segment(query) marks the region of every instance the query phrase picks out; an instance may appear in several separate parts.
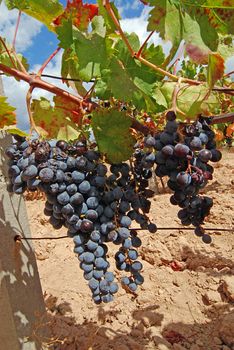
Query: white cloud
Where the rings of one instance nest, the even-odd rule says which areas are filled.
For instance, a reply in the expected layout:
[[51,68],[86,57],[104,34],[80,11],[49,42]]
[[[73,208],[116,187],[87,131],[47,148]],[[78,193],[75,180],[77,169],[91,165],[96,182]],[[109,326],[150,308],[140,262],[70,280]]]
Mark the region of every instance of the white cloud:
[[[28,49],[32,44],[35,37],[40,31],[42,27],[42,23],[24,14],[22,14],[19,27],[18,33],[17,35],[16,50],[22,52]],[[18,16],[18,10],[13,10],[9,11],[3,2],[0,6],[0,35],[6,38],[8,42],[12,42],[14,36],[16,24]]]

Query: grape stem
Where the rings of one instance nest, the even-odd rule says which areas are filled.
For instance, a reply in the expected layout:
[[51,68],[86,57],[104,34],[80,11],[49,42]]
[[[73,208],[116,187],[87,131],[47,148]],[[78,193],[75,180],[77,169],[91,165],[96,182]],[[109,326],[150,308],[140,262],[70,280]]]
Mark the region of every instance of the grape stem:
[[34,130],[39,136],[40,134],[40,133],[37,128],[36,124],[34,120],[33,115],[30,104],[31,104],[31,100],[32,94],[34,87],[32,86],[31,85],[26,95],[26,101],[27,109],[29,117],[30,123],[30,134],[31,136]]
[[16,40],[17,35],[19,27],[21,16],[22,12],[23,11],[19,10],[18,15],[16,26],[14,35],[12,44],[13,50],[15,50]]
[[8,50],[7,46],[2,38],[0,36],[0,41],[1,41],[10,59],[13,66],[13,67],[17,68],[15,64],[14,60],[13,60],[9,50]]
[[41,75],[48,64],[56,55],[60,50],[62,48],[58,47],[48,58],[43,64],[39,70],[37,74],[38,76],[42,76]]
[[231,113],[216,115],[217,116],[213,116],[211,123],[212,125],[215,124],[223,123],[234,122],[234,112],[229,112]]
[[145,46],[153,34],[154,34],[155,30],[153,30],[148,36],[142,45],[139,50],[136,54],[136,58],[139,58],[141,56],[143,49],[144,51]]

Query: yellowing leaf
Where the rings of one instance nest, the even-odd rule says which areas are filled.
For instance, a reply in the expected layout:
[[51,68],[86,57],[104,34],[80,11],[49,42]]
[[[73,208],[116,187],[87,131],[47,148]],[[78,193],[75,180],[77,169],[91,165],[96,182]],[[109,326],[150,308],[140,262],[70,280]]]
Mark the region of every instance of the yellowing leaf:
[[[40,100],[33,100],[31,107],[33,113],[33,117],[36,124],[37,128],[40,132],[40,134],[47,138],[57,138],[59,134],[63,133],[64,139],[68,141],[72,139],[73,141],[75,132],[79,133],[79,129],[77,126],[72,120],[72,111],[66,110],[66,107],[62,108],[58,108],[56,105],[57,101],[55,97],[55,107],[51,107],[50,101],[42,97]],[[71,129],[75,130],[71,134]]]
[[212,88],[216,82],[217,81],[222,78],[223,74],[224,74],[225,66],[223,57],[219,54],[217,53],[213,53],[209,55],[209,59],[208,72],[207,80],[210,88]]
[[15,110],[15,108],[11,106],[6,102],[7,98],[3,96],[0,96],[0,129],[1,129],[8,126],[16,124],[16,116],[14,112]]

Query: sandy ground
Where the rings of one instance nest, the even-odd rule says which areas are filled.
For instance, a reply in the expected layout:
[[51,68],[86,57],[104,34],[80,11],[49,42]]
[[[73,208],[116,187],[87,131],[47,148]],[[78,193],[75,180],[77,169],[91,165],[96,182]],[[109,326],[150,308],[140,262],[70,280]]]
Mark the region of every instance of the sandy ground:
[[[138,233],[144,242],[140,250],[144,269],[143,274],[146,282],[139,288],[137,295],[130,294],[121,288],[112,303],[96,306],[91,299],[90,291],[83,277],[76,257],[73,251],[73,243],[71,239],[44,241],[35,241],[35,249],[42,286],[50,319],[50,327],[53,335],[50,349],[63,350],[142,350],[158,349],[163,350],[171,349],[180,350],[186,349],[197,350],[234,350],[234,232],[219,232],[217,228],[227,228],[234,227],[234,152],[225,151],[221,162],[215,166],[214,180],[203,191],[214,198],[214,206],[205,226],[216,228],[212,233],[213,242],[209,245],[204,244],[193,232],[180,230],[174,231],[166,230],[151,234],[144,232]],[[163,193],[155,196],[152,202],[151,217],[158,227],[180,227],[177,217],[177,207],[172,206],[169,202],[170,193]],[[27,208],[33,237],[53,237],[66,234],[65,229],[54,232],[43,213],[43,201],[27,201]],[[114,255],[116,247],[110,243],[109,258],[118,280],[122,276],[114,266]]]

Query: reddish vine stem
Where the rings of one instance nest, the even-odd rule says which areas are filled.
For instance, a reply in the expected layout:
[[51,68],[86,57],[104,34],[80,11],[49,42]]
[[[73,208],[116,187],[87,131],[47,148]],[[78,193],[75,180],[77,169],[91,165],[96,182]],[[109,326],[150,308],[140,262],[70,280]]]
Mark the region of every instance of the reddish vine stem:
[[16,26],[13,40],[12,45],[13,49],[15,50],[16,39],[19,27],[21,16],[22,12],[23,11],[19,10],[18,15]]
[[212,118],[211,124],[215,124],[224,123],[234,122],[234,112],[232,112],[225,114],[217,115]]
[[111,17],[116,27],[120,34],[128,49],[132,57],[134,57],[135,53],[132,48],[120,25],[118,19],[117,19],[113,10],[110,4],[109,0],[103,0],[103,6],[104,6]]
[[0,36],[0,40],[2,43],[11,61],[13,66],[16,68],[17,68],[15,63],[14,60],[13,60],[9,50],[8,50],[7,46],[2,38]]
[[[145,59],[141,56],[138,56],[136,52],[134,52],[126,36],[123,31],[117,18],[110,4],[110,0],[103,0],[103,4],[106,9],[107,12],[112,19],[115,25],[117,30],[120,34],[128,49],[132,57],[136,58],[137,59],[145,65],[151,68],[156,71],[160,74],[169,78],[172,80],[177,82],[179,78],[175,75],[168,72]],[[197,85],[204,84],[204,82],[189,79],[185,78],[183,78],[182,82],[188,83],[192,85]]]
[[229,72],[225,74],[224,73],[224,77],[227,77],[233,74],[234,74],[234,70]]
[[43,64],[39,70],[37,74],[38,76],[42,76],[41,75],[43,72],[45,68],[48,64],[56,55],[60,50],[62,48],[58,47],[48,58]]
[[[65,99],[83,106],[89,106],[90,104],[95,108],[99,106],[98,104],[89,102],[77,96],[73,95],[62,89],[47,82],[43,81],[40,77],[36,77],[36,75],[26,74],[22,72],[4,65],[0,63],[0,70],[4,72],[21,80],[26,81],[29,85],[34,87],[35,88],[40,88],[59,96],[63,97]],[[146,136],[149,132],[149,128],[137,121],[136,119],[132,118],[132,128],[133,128],[142,133]]]
[[36,88],[40,88],[47,91],[62,97],[76,103],[80,104],[84,102],[83,99],[80,98],[58,87],[47,82],[46,82],[35,75],[30,75],[17,70],[17,69],[12,68],[7,66],[0,63],[0,70],[4,72],[21,80],[25,81],[30,85],[35,87]]
[[[56,86],[44,81],[40,78],[35,75],[29,74],[24,73],[13,68],[7,66],[0,63],[0,69],[1,71],[17,78],[21,80],[25,81],[30,85],[34,86],[36,88],[40,88],[59,96],[60,96],[67,100],[87,107],[90,103],[85,101],[81,98],[72,94],[71,94],[64,90]],[[212,121],[212,124],[221,123],[225,123],[234,121],[234,113],[229,113],[224,115],[219,116],[215,116]],[[138,121],[134,118],[132,118],[132,128],[144,134],[145,135],[149,134],[149,128]],[[94,108],[98,107],[98,105],[94,103]]]
[[139,50],[136,54],[137,59],[140,55],[141,57],[142,52],[145,47],[145,46],[153,34],[154,34],[155,30],[151,32],[146,39],[142,45]]

